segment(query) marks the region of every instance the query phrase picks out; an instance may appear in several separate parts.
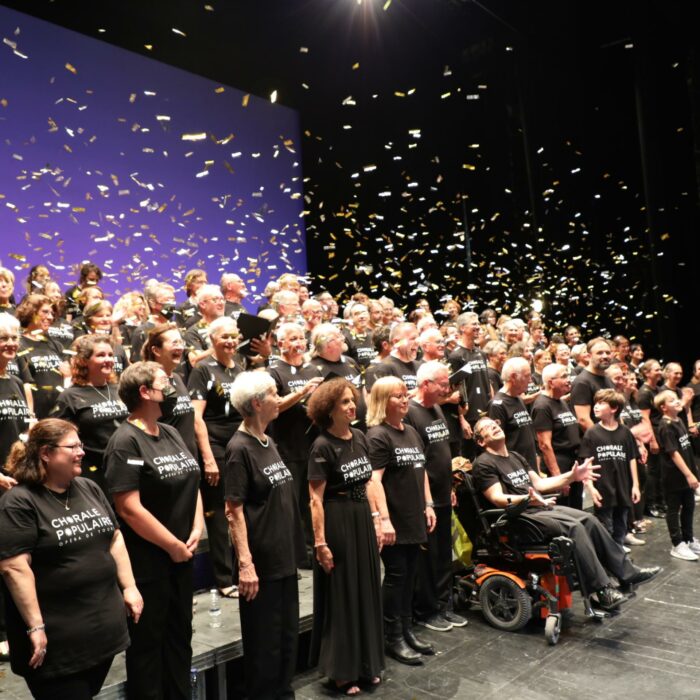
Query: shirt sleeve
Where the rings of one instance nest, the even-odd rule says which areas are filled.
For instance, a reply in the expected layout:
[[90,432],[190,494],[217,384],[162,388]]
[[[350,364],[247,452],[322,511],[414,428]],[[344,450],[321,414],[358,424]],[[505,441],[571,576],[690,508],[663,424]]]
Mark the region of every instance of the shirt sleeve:
[[29,500],[5,497],[3,507],[0,507],[0,560],[8,558],[33,551],[38,541],[39,534],[35,511]]
[[75,422],[76,415],[70,403],[68,392],[65,391],[60,393],[56,402],[50,412],[50,417]]
[[139,490],[140,482],[140,473],[141,469],[144,465],[144,461],[137,450],[129,450],[121,448],[110,451],[106,451],[107,456],[105,463],[106,479],[110,493],[119,493]]
[[383,431],[373,431],[368,436],[369,455],[373,470],[378,470],[385,469],[390,466],[394,461],[394,456],[387,438]]
[[328,481],[328,472],[330,467],[328,446],[325,439],[319,438],[313,444],[309,457],[308,468],[308,480],[321,481]]
[[679,446],[677,436],[671,425],[664,421],[660,423],[659,428],[658,440],[661,450],[669,456],[674,452],[679,450]]
[[536,401],[533,405],[532,416],[533,427],[536,432],[553,432],[553,423],[552,414],[548,407],[550,406],[543,405]]
[[198,364],[192,371],[189,378],[187,386],[191,399],[198,400],[207,400],[207,398],[211,383],[213,383],[209,373],[204,366]]
[[592,430],[588,430],[582,438],[578,453],[579,462],[591,456],[595,456],[595,452],[594,447],[592,443],[591,436]]
[[232,450],[227,449],[223,473],[224,489],[224,496],[225,500],[235,502],[244,503],[248,500],[250,476],[244,452],[239,446],[234,446]]
[[492,466],[486,463],[475,461],[472,472],[472,476],[474,483],[475,490],[479,493],[482,494],[492,486],[497,483],[500,483],[500,479],[496,469]]
[[571,406],[584,405],[592,406],[593,403],[589,385],[579,377],[577,377],[572,384],[571,393]]

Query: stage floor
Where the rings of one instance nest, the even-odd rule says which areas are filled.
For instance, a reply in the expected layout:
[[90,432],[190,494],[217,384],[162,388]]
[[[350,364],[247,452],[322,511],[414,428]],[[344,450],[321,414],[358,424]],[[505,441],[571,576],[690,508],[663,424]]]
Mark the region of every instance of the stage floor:
[[[645,546],[634,547],[631,554],[638,565],[661,564],[665,570],[650,583],[639,588],[635,598],[622,606],[620,614],[599,624],[584,619],[581,602],[575,598],[573,625],[562,633],[558,646],[547,646],[541,628],[533,625],[518,633],[502,633],[488,626],[477,609],[468,612],[469,626],[444,634],[421,629],[420,634],[431,641],[440,652],[434,657],[425,657],[424,667],[406,667],[388,659],[385,682],[372,693],[377,700],[405,700],[428,698],[492,698],[510,696],[525,700],[546,698],[586,700],[619,697],[697,698],[700,669],[697,653],[700,630],[699,563],[674,560],[667,554],[670,546],[664,521],[655,519]],[[241,655],[237,601],[223,600],[223,626],[217,630],[208,627],[206,595],[200,596],[195,615],[194,652],[200,671]],[[299,674],[295,681],[298,700],[316,700],[333,696],[313,669]],[[12,674],[8,664],[0,664],[0,700],[24,700],[30,696],[23,681]],[[302,629],[310,628],[311,586],[309,572],[305,572],[300,582]],[[116,660],[107,683],[123,679],[122,660]],[[118,697],[114,689],[106,687],[100,697]],[[229,698],[238,697],[229,674]]]

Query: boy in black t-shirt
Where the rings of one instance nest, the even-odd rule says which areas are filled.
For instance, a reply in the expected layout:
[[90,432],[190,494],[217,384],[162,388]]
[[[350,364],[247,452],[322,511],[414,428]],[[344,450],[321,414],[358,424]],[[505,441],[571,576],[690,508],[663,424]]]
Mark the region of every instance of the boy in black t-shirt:
[[699,485],[695,460],[688,432],[682,420],[678,417],[683,408],[682,403],[674,391],[665,390],[658,393],[653,402],[662,415],[658,425],[658,440],[662,465],[662,481],[667,507],[666,521],[672,543],[671,556],[688,561],[698,561],[700,552],[700,542],[693,536],[694,492]]
[[594,484],[592,480],[587,481],[585,486],[594,503],[594,513],[618,544],[624,546],[629,513],[633,504],[639,502],[640,496],[637,468],[635,440],[630,430],[618,421],[618,416],[625,403],[624,396],[612,389],[604,389],[597,392],[594,396],[593,412],[598,422],[584,434],[579,452],[579,458],[593,457],[596,464],[600,465],[599,478]]

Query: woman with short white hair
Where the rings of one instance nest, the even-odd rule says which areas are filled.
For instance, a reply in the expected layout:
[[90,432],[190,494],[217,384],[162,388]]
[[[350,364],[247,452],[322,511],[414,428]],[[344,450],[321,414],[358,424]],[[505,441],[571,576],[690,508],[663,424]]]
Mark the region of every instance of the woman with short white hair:
[[269,424],[279,414],[279,401],[274,380],[264,372],[243,372],[236,377],[230,393],[231,401],[243,420],[227,446],[223,473],[227,520],[238,561],[239,603],[247,692],[249,698],[281,698],[294,696],[291,684],[296,667],[299,617],[297,568],[304,555],[303,537],[293,476],[281,458],[274,442],[265,432]]

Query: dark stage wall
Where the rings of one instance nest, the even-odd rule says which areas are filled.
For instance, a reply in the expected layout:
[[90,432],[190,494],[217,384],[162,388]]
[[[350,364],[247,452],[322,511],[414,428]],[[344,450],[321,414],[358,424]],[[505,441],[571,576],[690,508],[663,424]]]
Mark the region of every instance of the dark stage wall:
[[286,271],[303,272],[306,266],[298,112],[243,93],[22,14],[0,7],[0,214],[0,264],[14,270],[19,287],[29,266],[43,262],[63,285],[74,281],[76,264],[89,259],[107,272],[103,287],[110,297],[142,287],[147,278],[158,277],[180,288],[185,271],[203,266],[216,283],[224,270],[242,274],[253,294],[261,292],[266,282]]

